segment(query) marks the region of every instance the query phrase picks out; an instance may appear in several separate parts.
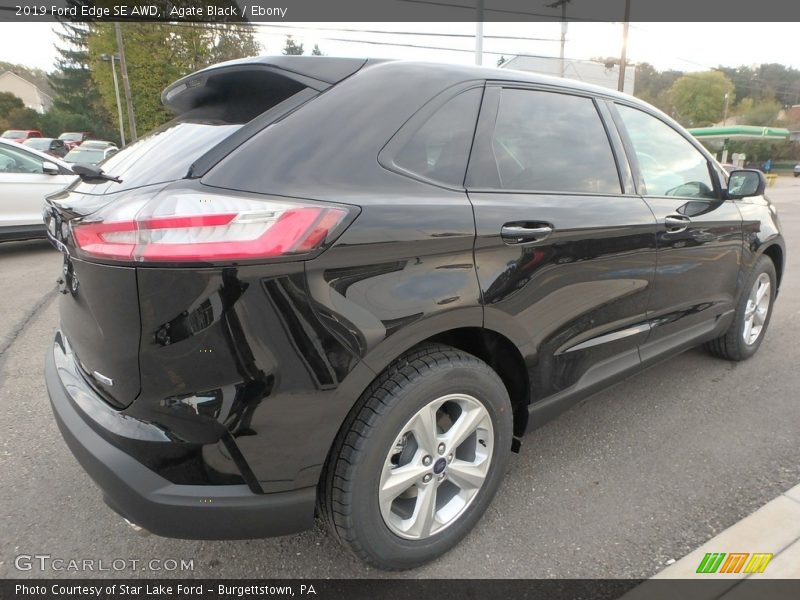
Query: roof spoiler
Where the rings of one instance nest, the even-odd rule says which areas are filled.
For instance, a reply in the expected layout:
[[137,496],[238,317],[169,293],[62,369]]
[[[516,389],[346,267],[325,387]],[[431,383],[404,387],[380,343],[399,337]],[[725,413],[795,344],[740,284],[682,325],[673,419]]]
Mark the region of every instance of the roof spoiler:
[[278,85],[284,85],[288,81],[320,91],[332,86],[359,70],[368,60],[361,59],[309,56],[264,56],[230,61],[211,66],[182,78],[165,88],[161,96],[162,104],[176,115],[180,115],[229,93],[234,89],[257,89],[273,82]]

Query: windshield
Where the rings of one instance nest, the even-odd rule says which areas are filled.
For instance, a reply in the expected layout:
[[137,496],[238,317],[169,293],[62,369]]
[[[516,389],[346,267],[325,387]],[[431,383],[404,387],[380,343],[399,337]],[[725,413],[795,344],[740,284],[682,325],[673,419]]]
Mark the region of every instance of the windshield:
[[59,139],[67,141],[77,141],[82,140],[83,134],[79,133],[62,133],[59,137]]
[[104,152],[101,150],[74,149],[67,153],[64,159],[66,161],[75,163],[77,162],[95,164],[103,160],[104,156]]
[[22,131],[11,130],[3,133],[1,137],[8,139],[22,139],[26,137],[26,132]]
[[40,150],[49,150],[51,141],[52,140],[40,138],[35,139],[26,140],[25,145],[32,148]]

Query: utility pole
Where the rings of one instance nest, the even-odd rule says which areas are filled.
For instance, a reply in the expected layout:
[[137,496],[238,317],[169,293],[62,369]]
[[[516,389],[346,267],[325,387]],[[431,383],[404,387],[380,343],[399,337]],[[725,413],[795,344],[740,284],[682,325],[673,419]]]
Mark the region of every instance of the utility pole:
[[726,126],[728,112],[729,104],[729,93],[725,93],[724,99],[725,99],[724,109],[723,122],[723,127]]
[[131,141],[135,142],[138,138],[129,80],[124,50],[124,46],[120,24],[119,22],[115,22],[115,28],[119,57],[120,67],[123,81],[123,85],[128,115],[129,126],[129,130],[131,137]]
[[101,60],[110,62],[111,66],[118,114],[118,120],[121,146],[125,146],[125,137],[124,130],[122,109],[119,89],[118,80],[114,63],[115,60],[119,60],[119,55],[115,54],[107,55],[109,54],[101,54]]
[[564,0],[561,4],[561,8],[562,12],[561,17],[561,28],[560,51],[560,77],[565,78],[565,46],[568,24],[566,18],[566,8],[568,0]]
[[483,10],[484,0],[478,0],[476,11],[476,24],[475,47],[475,65],[482,65],[483,51]]
[[626,0],[625,3],[623,29],[623,39],[620,60],[620,66],[618,84],[618,91],[623,92],[624,90],[626,67],[626,57],[628,38],[630,11],[630,0]]

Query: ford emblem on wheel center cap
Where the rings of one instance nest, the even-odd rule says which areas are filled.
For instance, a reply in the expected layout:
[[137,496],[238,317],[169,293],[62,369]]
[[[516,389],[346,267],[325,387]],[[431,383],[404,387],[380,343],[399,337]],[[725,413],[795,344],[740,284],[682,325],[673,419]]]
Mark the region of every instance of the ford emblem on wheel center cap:
[[434,463],[433,470],[436,475],[441,474],[445,469],[447,462],[445,458],[440,458]]

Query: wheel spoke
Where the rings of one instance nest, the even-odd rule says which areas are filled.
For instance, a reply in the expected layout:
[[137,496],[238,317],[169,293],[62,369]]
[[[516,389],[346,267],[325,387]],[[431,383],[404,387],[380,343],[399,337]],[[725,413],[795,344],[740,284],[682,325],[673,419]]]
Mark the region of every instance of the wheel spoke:
[[743,337],[746,343],[751,343],[751,335],[753,324],[754,318],[751,314],[751,316],[745,320],[743,335]]
[[449,480],[463,490],[478,489],[484,482],[486,475],[487,460],[477,465],[468,462],[455,459],[448,467],[447,471]]
[[410,425],[410,430],[413,434],[419,447],[429,455],[433,455],[436,450],[437,444],[437,437],[436,414],[439,407],[435,405],[428,405],[417,414]]
[[762,334],[767,317],[769,313],[771,298],[771,281],[769,277],[766,273],[761,273],[756,280],[750,292],[744,314],[744,320],[742,336],[746,344],[751,345],[755,343]]
[[420,487],[420,491],[412,518],[412,523],[407,532],[412,535],[422,537],[427,537],[431,532],[433,528],[435,520],[437,487],[432,484],[426,486]]
[[427,468],[420,464],[411,464],[400,467],[397,467],[392,469],[380,488],[379,495],[379,499],[381,503],[390,503],[399,495],[411,487],[420,480],[427,470]]
[[759,287],[756,296],[756,305],[760,305],[765,295],[769,293],[770,287],[769,283],[762,283]]
[[448,451],[453,452],[474,432],[484,419],[488,418],[488,413],[481,407],[476,407],[462,412],[460,416],[446,433],[446,442]]

